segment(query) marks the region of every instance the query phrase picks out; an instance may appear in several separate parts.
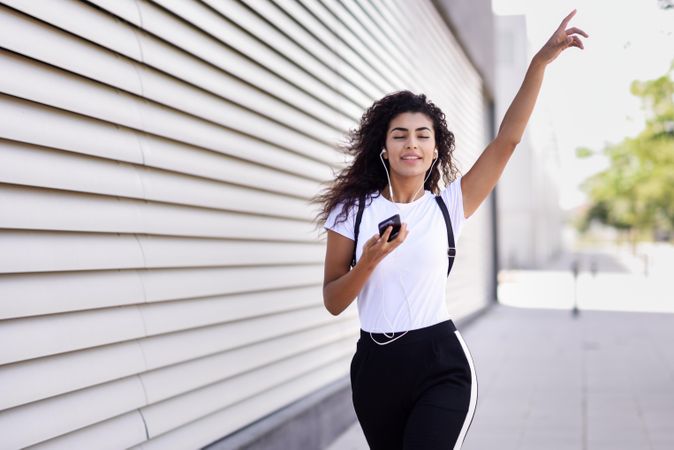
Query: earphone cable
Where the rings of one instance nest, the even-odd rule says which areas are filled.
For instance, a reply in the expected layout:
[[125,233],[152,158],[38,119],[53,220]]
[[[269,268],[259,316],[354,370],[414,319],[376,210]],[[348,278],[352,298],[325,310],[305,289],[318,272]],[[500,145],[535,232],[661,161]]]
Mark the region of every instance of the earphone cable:
[[[383,149],[379,155],[385,169],[389,186],[391,197],[391,201],[398,210],[401,216],[401,223],[403,222],[402,217],[402,212],[399,207],[395,202],[389,175],[386,165],[382,157]],[[369,333],[372,340],[379,345],[386,345],[391,343],[405,335],[410,330],[406,330],[399,336],[392,338],[395,334],[395,331],[391,331],[391,337],[385,332],[382,333],[390,340],[386,342],[379,342],[372,337],[372,332]],[[400,277],[400,273],[398,271],[396,275],[399,283],[403,291],[405,301],[407,305],[410,322],[411,325],[413,322],[412,311],[406,291]],[[438,158],[436,157],[433,162],[425,179],[421,186],[416,192],[412,198],[414,199],[419,191],[425,184],[432,171],[433,166]],[[389,326],[394,329],[393,325],[386,314],[386,310],[382,305],[382,312]]]

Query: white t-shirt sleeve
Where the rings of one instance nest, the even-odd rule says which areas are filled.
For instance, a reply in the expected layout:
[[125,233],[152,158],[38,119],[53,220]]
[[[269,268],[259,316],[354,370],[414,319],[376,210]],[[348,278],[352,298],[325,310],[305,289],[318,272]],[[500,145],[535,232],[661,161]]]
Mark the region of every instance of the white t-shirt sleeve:
[[462,175],[460,175],[441,191],[441,196],[447,206],[448,211],[450,218],[454,235],[457,242],[466,219],[464,216],[463,199],[461,185],[461,181]]
[[354,212],[354,208],[347,212],[346,220],[342,217],[339,218],[339,223],[335,223],[337,218],[340,214],[342,209],[342,203],[339,203],[330,211],[323,227],[334,231],[352,240],[355,240],[354,231],[354,225],[355,221]]

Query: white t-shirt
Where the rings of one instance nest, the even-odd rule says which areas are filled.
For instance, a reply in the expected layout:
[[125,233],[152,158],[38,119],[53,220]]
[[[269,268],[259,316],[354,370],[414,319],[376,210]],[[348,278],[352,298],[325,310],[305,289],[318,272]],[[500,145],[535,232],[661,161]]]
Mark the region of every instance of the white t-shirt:
[[[401,223],[407,223],[409,233],[405,241],[381,260],[358,295],[357,303],[361,327],[365,332],[397,332],[430,326],[450,318],[445,297],[448,263],[447,250],[448,246],[446,226],[440,207],[431,191],[425,190],[424,196],[410,203],[393,203],[376,191],[370,194],[371,205],[367,196],[362,216],[356,251],[356,261],[360,260],[365,242],[378,232],[378,223],[397,213],[401,215]],[[454,181],[441,191],[441,197],[447,206],[457,247],[462,228],[465,221],[460,176]],[[354,240],[354,230],[357,202],[344,220],[335,225],[336,218],[341,213],[342,203],[338,204],[329,214],[324,227]],[[409,302],[410,314],[405,298],[405,293]]]

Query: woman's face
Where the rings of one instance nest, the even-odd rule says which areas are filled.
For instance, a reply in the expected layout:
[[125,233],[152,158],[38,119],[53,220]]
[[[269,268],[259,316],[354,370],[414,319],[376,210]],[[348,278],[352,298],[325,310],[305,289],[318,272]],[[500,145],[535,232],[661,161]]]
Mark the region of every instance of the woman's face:
[[430,167],[433,161],[435,145],[435,134],[431,118],[421,112],[406,112],[397,115],[390,121],[386,137],[386,152],[384,156],[388,158],[391,170],[405,176],[423,176]]

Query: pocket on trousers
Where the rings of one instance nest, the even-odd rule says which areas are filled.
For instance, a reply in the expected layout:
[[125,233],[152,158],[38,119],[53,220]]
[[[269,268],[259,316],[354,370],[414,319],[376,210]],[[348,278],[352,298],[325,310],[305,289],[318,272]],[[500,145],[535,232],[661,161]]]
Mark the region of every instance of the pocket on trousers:
[[449,336],[434,339],[431,344],[434,362],[437,366],[438,364],[447,369],[455,369],[458,367],[463,367],[466,360],[466,358],[460,343],[455,335],[447,335]]
[[355,389],[356,382],[366,360],[367,352],[368,349],[358,345],[355,353],[352,358],[350,368],[350,373],[352,388]]

